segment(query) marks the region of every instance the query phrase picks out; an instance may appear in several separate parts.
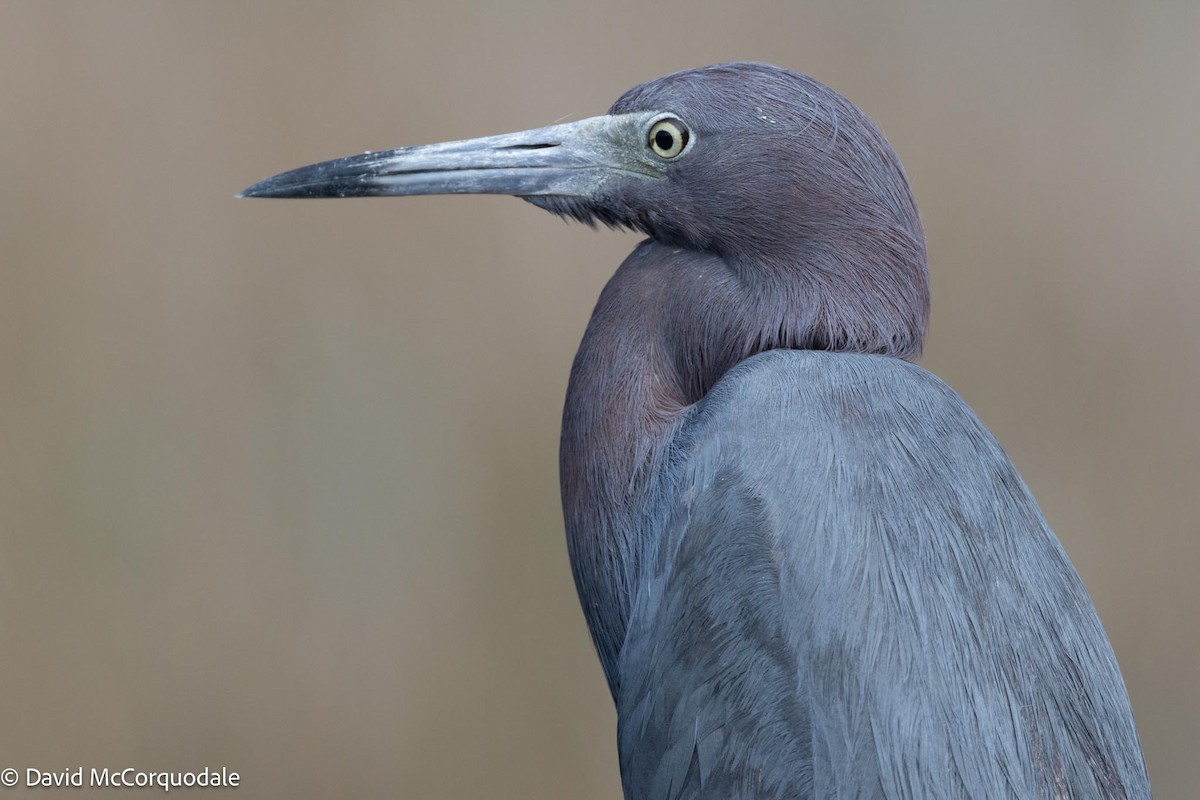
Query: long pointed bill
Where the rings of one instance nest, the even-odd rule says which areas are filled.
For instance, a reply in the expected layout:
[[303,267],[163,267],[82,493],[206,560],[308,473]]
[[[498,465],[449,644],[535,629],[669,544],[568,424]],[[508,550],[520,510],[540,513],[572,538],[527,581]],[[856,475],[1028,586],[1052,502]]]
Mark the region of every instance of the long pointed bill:
[[660,176],[644,157],[644,130],[656,112],[603,116],[532,130],[482,138],[373,152],[310,165],[274,176],[243,190],[240,197],[306,198],[477,193],[535,196],[591,197],[606,180],[619,174],[646,179]]

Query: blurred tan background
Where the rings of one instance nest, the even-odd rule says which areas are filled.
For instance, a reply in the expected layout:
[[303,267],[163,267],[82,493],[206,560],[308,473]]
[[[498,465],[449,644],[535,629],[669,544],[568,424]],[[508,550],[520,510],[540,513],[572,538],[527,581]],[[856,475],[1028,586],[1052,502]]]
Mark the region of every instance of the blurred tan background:
[[613,711],[570,584],[555,475],[559,416],[570,361],[599,289],[637,238],[567,225],[514,199],[474,197],[325,202],[235,201],[234,192],[280,170],[359,151],[507,131],[600,113],[629,86],[674,70],[736,58],[768,61],[809,73],[846,94],[879,122],[905,161],[926,224],[934,278],[934,319],[924,364],[957,388],[1008,448],[1092,592],[1125,672],[1158,798],[1193,798],[1200,781],[1200,420],[1200,154],[1200,5],[1016,2],[985,10],[946,0],[912,4],[743,2],[723,8],[693,2],[240,4],[6,2],[0,15],[0,767],[190,769],[225,766],[242,774],[241,797],[617,798]]

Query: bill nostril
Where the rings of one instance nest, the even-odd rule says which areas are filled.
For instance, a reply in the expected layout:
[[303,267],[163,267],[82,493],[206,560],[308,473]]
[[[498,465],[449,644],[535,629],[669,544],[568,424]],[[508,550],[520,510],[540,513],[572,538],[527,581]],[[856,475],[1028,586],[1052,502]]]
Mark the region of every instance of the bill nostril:
[[503,146],[497,149],[504,150],[532,150],[550,148],[559,146],[561,142],[548,142],[546,143],[516,144]]

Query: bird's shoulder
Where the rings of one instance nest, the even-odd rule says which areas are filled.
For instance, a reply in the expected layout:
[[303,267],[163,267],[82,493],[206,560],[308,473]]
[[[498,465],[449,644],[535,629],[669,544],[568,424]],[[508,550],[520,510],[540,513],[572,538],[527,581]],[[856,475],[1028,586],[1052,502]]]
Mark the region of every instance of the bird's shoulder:
[[921,502],[939,509],[954,509],[972,518],[960,521],[969,527],[994,511],[998,504],[1021,513],[1023,529],[1043,529],[1044,522],[1031,494],[996,439],[955,391],[926,369],[903,360],[874,355],[795,350],[772,350],[747,359],[728,372],[682,421],[672,441],[670,469],[662,476],[676,523],[690,500],[720,482],[727,487],[732,482],[774,514],[773,523],[795,528],[805,517],[817,525],[824,510],[855,508],[866,514],[890,514]]
[[[929,371],[904,360],[877,355],[798,350],[771,350],[744,360],[730,370],[692,410],[675,441],[676,450],[701,457],[715,455],[713,444],[733,445],[739,442],[762,451],[762,442],[807,444],[811,450],[826,450],[832,444],[846,447],[848,437],[860,443],[844,452],[847,458],[870,448],[885,447],[887,438],[870,435],[879,431],[895,438],[928,431],[962,441],[957,443],[989,451],[992,456],[1003,454],[991,435],[957,393]],[[804,451],[786,454],[804,458]]]

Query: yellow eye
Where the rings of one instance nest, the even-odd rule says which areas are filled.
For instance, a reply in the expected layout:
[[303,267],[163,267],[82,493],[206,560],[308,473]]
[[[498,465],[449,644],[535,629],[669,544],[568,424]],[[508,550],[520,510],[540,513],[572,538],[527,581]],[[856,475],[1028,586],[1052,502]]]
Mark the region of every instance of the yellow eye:
[[649,130],[647,145],[658,156],[664,159],[675,159],[684,151],[690,138],[688,130],[682,121],[672,118],[668,118],[657,121]]

